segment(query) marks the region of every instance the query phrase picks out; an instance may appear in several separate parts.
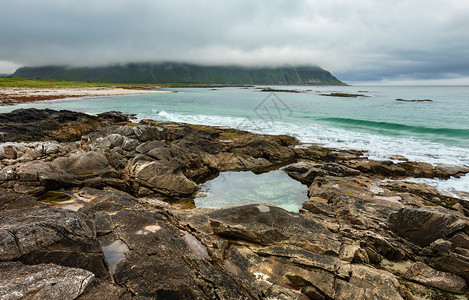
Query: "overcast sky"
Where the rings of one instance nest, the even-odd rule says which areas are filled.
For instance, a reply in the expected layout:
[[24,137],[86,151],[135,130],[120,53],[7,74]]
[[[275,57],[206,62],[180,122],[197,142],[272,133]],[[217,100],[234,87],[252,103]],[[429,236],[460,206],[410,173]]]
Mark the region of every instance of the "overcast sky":
[[319,65],[346,82],[375,81],[381,82],[426,80],[469,84],[469,0],[301,0],[297,1],[269,0],[198,0],[111,0],[19,0],[9,1],[3,0],[0,9],[0,73],[10,73],[20,66],[59,64],[92,66],[114,63],[157,61],[179,61],[210,64],[277,65]]

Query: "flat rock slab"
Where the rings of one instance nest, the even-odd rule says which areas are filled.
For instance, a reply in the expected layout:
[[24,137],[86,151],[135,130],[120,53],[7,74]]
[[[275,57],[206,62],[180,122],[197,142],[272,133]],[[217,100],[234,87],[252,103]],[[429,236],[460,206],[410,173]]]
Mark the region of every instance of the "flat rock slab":
[[257,244],[268,245],[282,242],[294,244],[301,244],[307,249],[311,250],[318,253],[333,253],[337,254],[340,250],[340,243],[337,235],[331,232],[321,223],[306,219],[300,215],[289,212],[281,208],[267,204],[253,204],[233,207],[218,210],[204,214],[196,215],[188,219],[191,225],[208,234],[215,234],[221,237],[230,239],[241,240]]
[[99,277],[106,278],[108,273],[99,241],[97,240],[94,220],[85,214],[46,206],[39,207],[0,213],[0,261],[17,260],[30,264],[47,263],[54,263],[71,267],[83,268],[91,271]]
[[61,300],[74,299],[78,297],[94,279],[94,274],[88,271],[80,269],[64,267],[51,264],[29,265],[24,265],[18,262],[0,262],[0,299],[5,300],[21,299],[40,300],[46,299],[55,300]]
[[114,276],[116,283],[137,295],[159,299],[251,299],[246,292],[246,288],[240,285],[221,269],[216,267],[211,263],[206,251],[202,253],[200,252],[202,245],[187,232],[182,231],[172,224],[165,213],[130,210],[122,210],[115,215],[111,216],[112,221],[118,228],[117,235],[120,240],[128,246],[129,250],[125,252],[121,260],[117,263]]

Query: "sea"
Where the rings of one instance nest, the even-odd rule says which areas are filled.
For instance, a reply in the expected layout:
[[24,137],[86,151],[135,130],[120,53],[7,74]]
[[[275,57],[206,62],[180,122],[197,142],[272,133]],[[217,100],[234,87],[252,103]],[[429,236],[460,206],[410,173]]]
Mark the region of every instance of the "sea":
[[[0,112],[6,112],[21,108],[38,108],[67,109],[94,114],[114,110],[136,114],[138,119],[149,119],[231,127],[267,134],[286,134],[294,136],[304,143],[317,144],[334,148],[363,150],[369,158],[380,160],[395,160],[399,157],[434,164],[469,166],[469,86],[286,86],[270,86],[274,90],[288,90],[292,92],[276,91],[262,91],[263,87],[248,87],[192,88],[177,88],[165,89],[174,93],[64,99],[0,107]],[[456,191],[469,192],[469,175],[459,178],[452,178],[448,180],[422,179],[410,179],[434,185],[446,194],[461,197]],[[336,97],[323,95],[331,93],[347,93],[363,95],[358,97]],[[412,100],[433,100],[431,101],[398,101],[395,99]]]

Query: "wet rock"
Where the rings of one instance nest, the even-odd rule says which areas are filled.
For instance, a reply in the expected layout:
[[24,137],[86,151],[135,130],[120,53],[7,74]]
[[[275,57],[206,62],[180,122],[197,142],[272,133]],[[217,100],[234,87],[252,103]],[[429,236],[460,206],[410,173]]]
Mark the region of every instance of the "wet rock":
[[429,248],[435,253],[441,254],[445,253],[449,253],[452,249],[453,248],[453,244],[449,241],[442,239],[437,239],[430,244]]
[[0,251],[0,261],[19,260],[27,264],[54,263],[65,266],[82,268],[90,271],[99,277],[108,278],[107,268],[96,233],[93,220],[86,215],[61,209],[49,207],[33,208],[0,213],[0,234],[1,238]]
[[420,162],[414,162],[408,161],[396,163],[392,161],[382,161],[366,160],[360,159],[362,160],[352,160],[346,161],[343,163],[350,167],[361,171],[368,174],[377,174],[385,176],[400,177],[435,178],[449,179],[451,176],[456,177],[469,173],[469,168],[465,167],[439,166],[434,166],[428,163]]
[[309,185],[313,182],[316,177],[323,176],[333,176],[337,177],[356,176],[360,175],[360,171],[339,164],[333,163],[315,164],[303,163],[288,166],[283,170],[293,178],[305,184]]
[[241,155],[230,153],[220,153],[216,154],[208,154],[203,156],[203,160],[205,164],[220,171],[225,171],[244,170],[261,167],[266,167],[271,165],[271,162],[264,158],[254,158],[250,156],[245,155]]
[[362,160],[352,160],[344,163],[349,167],[355,169],[367,174],[378,174],[386,176],[408,176],[408,171],[400,165],[395,163],[391,161],[384,161]]
[[99,114],[97,114],[97,118],[102,119],[104,119],[112,122],[113,123],[129,122],[130,119],[135,118],[135,115],[133,114],[126,114],[119,111],[110,111]]
[[421,262],[417,262],[411,266],[403,276],[405,278],[426,285],[440,289],[448,292],[457,293],[462,293],[466,287],[466,283],[464,279],[454,274],[437,271]]
[[343,265],[340,259],[334,256],[317,254],[303,249],[299,247],[287,244],[285,245],[275,245],[261,248],[253,249],[253,252],[261,256],[273,256],[284,257],[289,258],[292,263],[305,266],[322,269],[329,272],[333,273],[339,270]]
[[440,193],[435,187],[425,184],[406,181],[389,181],[380,184],[381,187],[389,189],[394,191],[401,192],[405,192],[423,197],[423,198],[431,201],[434,197],[442,198],[446,197]]
[[167,145],[163,142],[158,140],[153,140],[155,141],[144,142],[146,143],[140,144],[137,148],[136,146],[136,150],[138,153],[145,154],[154,149],[157,148],[166,146]]
[[305,219],[301,215],[293,214],[273,205],[263,204],[269,210],[261,210],[258,204],[253,204],[229,208],[222,209],[211,212],[193,216],[188,219],[191,226],[209,234],[215,234],[225,238],[247,241],[252,243],[268,245],[282,242],[297,245],[307,250],[321,254],[333,253],[338,254],[340,250],[340,243],[338,240],[338,236],[328,230],[325,226],[318,222]]
[[[356,228],[362,229],[379,227],[377,223],[386,221],[390,213],[395,211],[403,205],[396,201],[390,201],[385,198],[376,198],[372,190],[371,181],[366,177],[361,176],[353,177],[338,177],[325,176],[321,177],[317,177],[310,186],[308,192],[310,199],[326,199],[322,204],[327,204],[329,208],[338,218]],[[315,202],[309,201],[304,204],[307,206]],[[324,210],[327,206],[321,205]]]
[[449,166],[439,165],[435,167],[435,176],[439,178],[445,179],[449,179],[451,177],[459,177],[469,173],[469,167],[459,166]]
[[139,211],[130,211],[124,210],[111,217],[113,221],[120,229],[118,235],[131,250],[125,254],[125,259],[118,263],[114,276],[116,283],[124,287],[133,293],[142,296],[166,299],[170,298],[175,299],[217,298],[224,299],[250,299],[249,293],[246,293],[245,287],[241,286],[229,276],[209,262],[206,256],[200,256],[191,246],[188,240],[184,238],[185,234],[168,222],[167,218],[164,214]]
[[0,142],[15,141],[37,141],[42,140],[71,141],[79,140],[82,135],[89,133],[97,128],[101,124],[112,122],[107,116],[99,118],[82,113],[64,110],[59,111],[48,109],[41,110],[31,108],[29,109],[19,109],[12,112],[0,115],[0,133]]
[[0,145],[0,159],[9,164],[10,165],[41,159],[48,159],[57,157],[60,154],[65,154],[70,152],[73,147],[72,145],[65,146],[55,141],[49,142],[34,142],[24,143],[26,142],[19,143],[7,142]]
[[[423,269],[418,265],[397,274],[409,273],[409,284],[462,292],[460,282],[469,278],[469,236],[466,219],[461,213],[437,208],[409,208],[404,205],[424,206],[432,202],[466,212],[464,202],[459,206],[433,188],[425,185],[400,181],[379,181],[385,178],[414,176],[423,177],[462,175],[465,170],[436,168],[428,164],[408,162],[377,162],[364,159],[360,152],[325,149],[315,146],[292,147],[299,143],[293,137],[258,135],[234,129],[144,120],[140,125],[128,124],[120,126],[127,119],[115,112],[97,118],[58,112],[47,112],[43,128],[36,132],[35,139],[47,140],[57,136],[63,141],[85,134],[79,143],[9,143],[0,145],[0,260],[15,260],[30,264],[49,262],[88,270],[104,280],[94,280],[81,295],[81,299],[100,298],[190,298],[243,299],[263,298],[296,299],[398,299],[403,296],[411,297],[410,291],[402,290],[394,274],[373,268],[368,264],[380,264],[386,258],[399,264],[402,260],[426,262]],[[268,204],[254,204],[217,210],[205,209],[178,210],[154,198],[156,193],[166,200],[179,200],[192,196],[199,183],[226,170],[262,170],[294,161],[299,157],[307,161],[285,167],[290,176],[309,185],[308,198],[298,215]],[[71,194],[81,207],[78,213],[49,207],[20,208],[37,205],[36,194],[68,187],[79,187],[59,192]],[[19,128],[26,121],[18,119]]]
[[80,269],[70,268],[59,266],[53,264],[25,265],[18,262],[0,262],[0,299],[55,299],[59,300],[66,299],[75,299],[82,294],[94,279],[93,273]]
[[271,162],[288,161],[293,159],[296,154],[294,150],[284,146],[289,146],[299,144],[298,140],[294,138],[286,136],[249,136],[241,145],[241,143],[233,145],[229,151],[238,154],[247,155],[256,158],[264,158]]

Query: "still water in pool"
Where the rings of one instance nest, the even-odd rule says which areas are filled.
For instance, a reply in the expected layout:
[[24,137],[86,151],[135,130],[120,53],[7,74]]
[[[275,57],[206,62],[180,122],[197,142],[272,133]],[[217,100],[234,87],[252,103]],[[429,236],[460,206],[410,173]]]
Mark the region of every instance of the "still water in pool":
[[303,202],[307,200],[307,187],[299,182],[290,178],[286,173],[280,170],[273,171],[261,174],[256,174],[250,171],[246,172],[223,172],[216,178],[201,185],[199,194],[195,199],[196,207],[218,208],[230,206],[254,203],[267,203],[275,205],[292,212],[298,212]]

